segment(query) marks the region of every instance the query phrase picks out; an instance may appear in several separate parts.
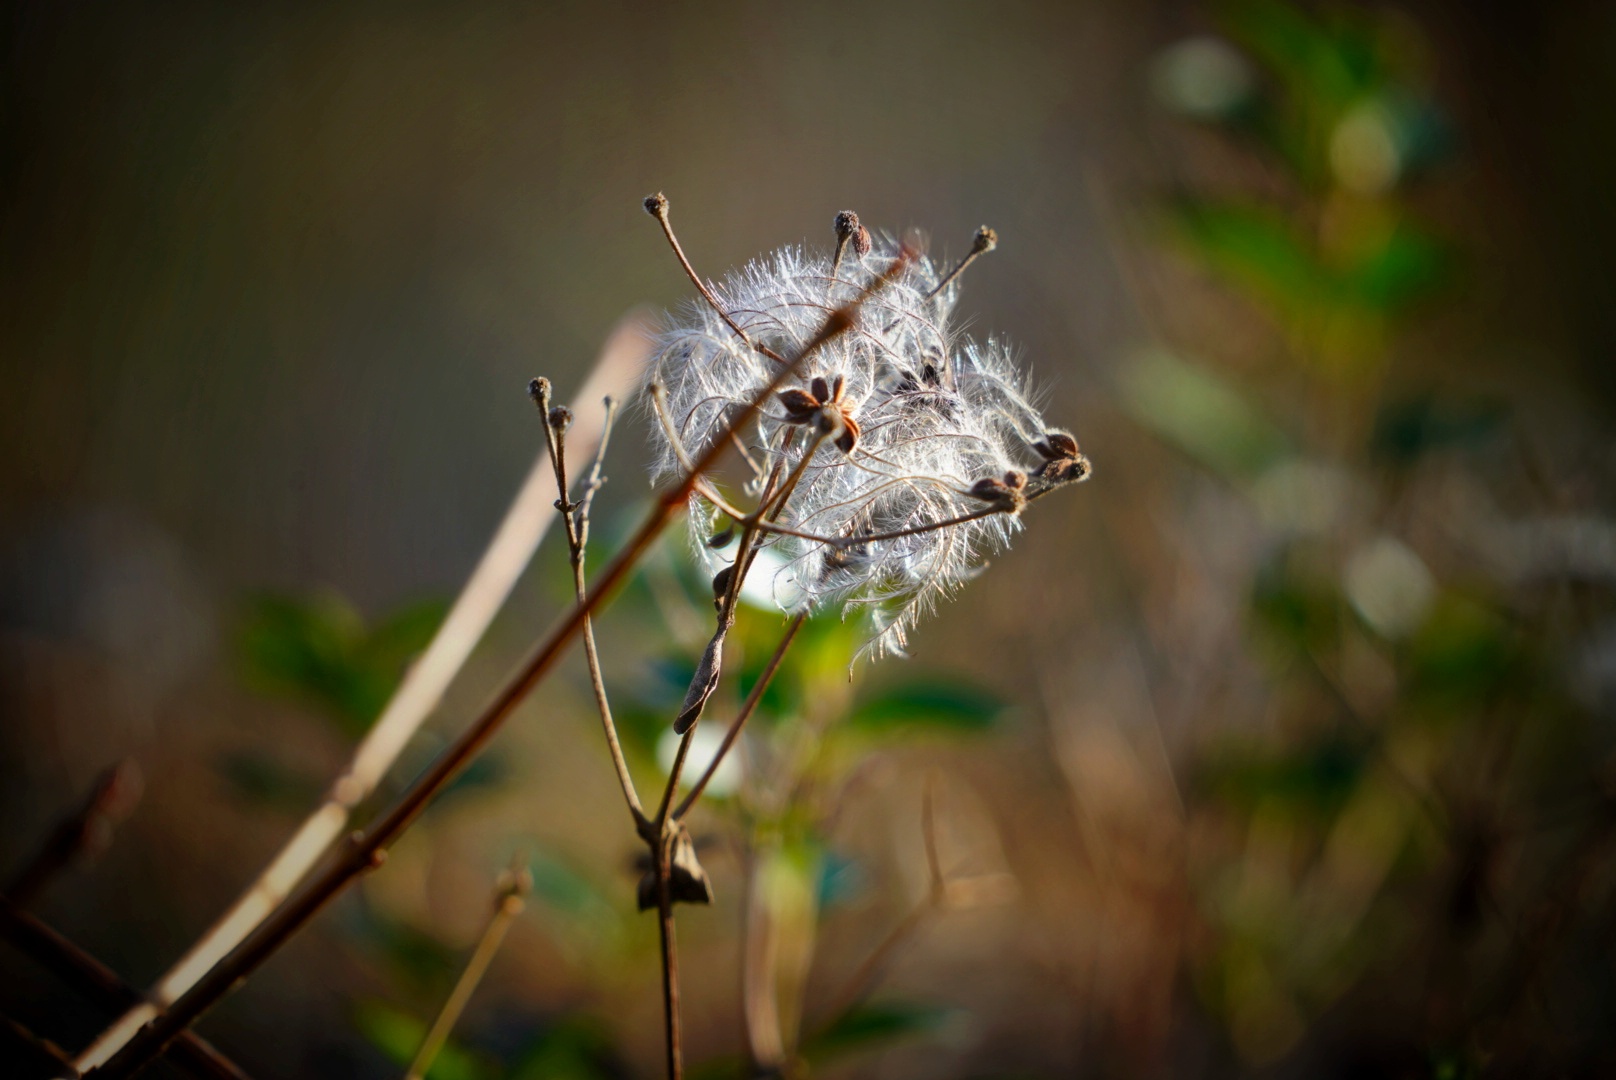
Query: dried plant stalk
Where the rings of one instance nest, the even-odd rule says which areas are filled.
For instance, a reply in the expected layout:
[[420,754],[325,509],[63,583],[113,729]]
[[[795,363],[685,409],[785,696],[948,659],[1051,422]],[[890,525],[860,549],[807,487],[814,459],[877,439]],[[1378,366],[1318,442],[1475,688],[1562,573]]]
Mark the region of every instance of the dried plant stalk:
[[[244,894],[154,986],[143,1003],[130,1010],[81,1053],[75,1064],[82,1072],[101,1065],[236,947],[290,894],[347,828],[353,811],[375,788],[432,711],[510,593],[548,529],[553,516],[548,491],[552,467],[546,452],[540,454],[484,555],[425,652],[410,669],[397,691],[358,748],[345,773],[331,786],[326,802],[311,815]],[[623,394],[634,385],[650,347],[644,320],[632,315],[613,331],[581,393],[592,399]],[[599,419],[580,423],[571,434],[575,446],[587,455],[600,436]]]
[[493,909],[471,957],[452,991],[426,1035],[416,1056],[405,1075],[405,1080],[423,1080],[459,1019],[516,917],[521,913],[532,887],[532,876],[518,861],[500,877],[495,890]]
[[[125,1009],[140,1000],[141,994],[94,957],[42,921],[19,909],[5,897],[0,897],[0,935],[42,967],[52,972],[82,997],[110,1012]],[[191,1074],[211,1080],[249,1080],[245,1073],[204,1039],[193,1032],[184,1032],[173,1042],[168,1060]]]
[[[684,507],[701,477],[730,446],[726,437],[705,448],[690,472],[660,494],[648,516],[605,569],[593,593],[575,605],[543,639],[475,719],[369,828],[356,834],[307,886],[274,911],[167,1009],[142,1028],[94,1074],[104,1080],[130,1076],[148,1064],[178,1034],[266,960],[355,878],[384,861],[387,847],[407,829],[441,789],[475,758],[514,710],[550,672],[595,609],[619,587],[653,543]],[[852,328],[857,310],[870,295],[904,268],[907,252],[893,261],[891,268],[844,305],[828,313],[821,329],[731,417],[730,430],[740,430],[755,421],[763,406],[799,370],[805,359]],[[666,860],[660,869],[666,905]]]

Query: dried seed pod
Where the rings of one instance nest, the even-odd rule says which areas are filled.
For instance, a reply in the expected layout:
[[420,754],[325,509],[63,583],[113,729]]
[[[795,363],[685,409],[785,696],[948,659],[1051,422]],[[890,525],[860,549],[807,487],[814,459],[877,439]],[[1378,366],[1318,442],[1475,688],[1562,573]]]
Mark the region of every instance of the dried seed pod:
[[569,428],[573,418],[572,412],[565,406],[558,405],[551,408],[547,417],[549,425],[558,433],[563,433]]
[[732,526],[728,526],[707,538],[705,542],[708,548],[718,550],[725,548],[733,541],[737,530]]
[[1080,451],[1076,439],[1065,431],[1054,430],[1046,433],[1043,439],[1034,445],[1034,449],[1047,459],[1070,458],[1080,456]]
[[818,412],[820,407],[820,400],[807,391],[797,388],[791,388],[777,393],[777,399],[786,411],[788,420],[793,423],[802,424],[810,422]]
[[989,502],[995,502],[1000,501],[1008,497],[1010,489],[1001,479],[991,477],[978,480],[969,490],[969,494],[974,498]]
[[1027,477],[1018,471],[1011,470],[1003,479],[989,477],[978,480],[968,491],[971,496],[1006,512],[1017,513],[1026,503],[1025,486]]
[[842,431],[835,437],[834,445],[845,454],[851,455],[857,445],[860,434],[860,426],[852,417],[843,412],[841,416]]
[[1057,485],[1085,480],[1092,474],[1092,467],[1088,458],[1081,454],[1070,457],[1051,458],[1034,474],[1051,485]]
[[[697,857],[694,844],[686,826],[681,822],[673,839],[669,867],[669,895],[672,903],[710,905],[714,899],[710,880]],[[637,888],[637,901],[640,912],[658,908],[658,882],[654,868],[648,867],[642,876]]]
[[711,582],[715,603],[720,602],[728,593],[734,570],[734,565],[732,564],[724,567],[715,574]]

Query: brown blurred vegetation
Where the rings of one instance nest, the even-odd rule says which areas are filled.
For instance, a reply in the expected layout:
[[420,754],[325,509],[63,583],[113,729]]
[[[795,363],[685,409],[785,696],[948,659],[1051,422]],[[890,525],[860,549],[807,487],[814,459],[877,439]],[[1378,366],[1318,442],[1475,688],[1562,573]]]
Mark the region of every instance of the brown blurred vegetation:
[[[691,1062],[731,1076],[742,1049],[737,939],[748,879],[773,882],[788,1001],[816,1076],[1599,1076],[1616,1072],[1616,775],[1616,485],[1613,481],[1616,16],[1603,4],[1254,4],[647,5],[84,8],[19,4],[6,12],[0,214],[0,869],[8,876],[114,761],[139,761],[145,795],[102,855],[59,876],[35,908],[134,984],[146,985],[219,913],[309,809],[475,559],[540,443],[524,383],[543,372],[566,393],[626,308],[678,304],[687,290],[637,200],[665,189],[696,264],[710,277],[782,242],[826,242],[837,209],[957,252],[984,220],[1002,243],[967,279],[961,311],[1018,344],[1098,468],[1092,483],[1035,507],[1019,545],[917,635],[914,658],[843,674],[854,630],[821,624],[759,725],[756,760],[805,762],[823,802],[773,818],[745,799],[718,800],[696,824],[719,903],[681,918]],[[482,925],[493,877],[517,849],[530,853],[537,889],[434,1077],[653,1075],[661,1059],[653,925],[633,912],[633,851],[578,664],[572,666],[360,887],[205,1020],[200,1029],[254,1076],[396,1076]],[[637,767],[646,769],[699,644],[680,629],[683,550],[672,542],[602,623],[603,649]],[[570,595],[552,541],[433,725],[451,732]],[[109,1020],[13,951],[0,947],[0,1011],[72,1050]],[[922,795],[934,781],[937,850],[949,875],[975,884],[896,943],[848,1024],[832,1015],[854,973],[927,894]],[[603,545],[643,500],[643,449],[629,414],[597,515]],[[767,618],[742,643],[741,684],[777,632]]]

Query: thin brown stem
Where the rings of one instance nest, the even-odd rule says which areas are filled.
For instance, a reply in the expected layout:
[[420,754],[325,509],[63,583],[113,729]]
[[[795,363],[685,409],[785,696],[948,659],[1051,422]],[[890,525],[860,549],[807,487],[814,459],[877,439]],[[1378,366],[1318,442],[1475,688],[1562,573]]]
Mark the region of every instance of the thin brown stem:
[[778,363],[785,364],[786,360],[776,351],[752,340],[733,318],[704,281],[697,274],[682,248],[673,230],[669,216],[669,201],[661,192],[646,198],[644,202],[647,212],[657,219],[669,244],[689,279],[706,301],[733,332],[748,346]]
[[953,281],[957,279],[974,260],[984,254],[996,248],[997,236],[994,230],[984,225],[979,228],[973,239],[972,247],[966,255],[927,295],[926,300],[933,299],[942,293]]
[[[145,998],[102,1032],[74,1063],[85,1072],[111,1058],[139,1030],[184,995],[255,932],[299,886],[319,871],[335,842],[347,832],[355,810],[368,800],[441,700],[511,592],[554,518],[549,511],[549,465],[536,459],[489,544],[425,651],[417,658],[323,800],[240,895],[153,985]],[[650,332],[638,317],[623,320],[608,338],[581,392],[587,399],[633,386],[649,349]],[[573,430],[574,446],[588,445],[594,437],[585,421]]]
[[658,902],[663,999],[665,1019],[667,1080],[681,1080],[683,1075],[681,1018],[675,919],[671,897],[669,871],[671,856],[671,838],[662,841],[658,863]]
[[[122,1080],[147,1064],[180,1032],[259,966],[355,878],[384,861],[386,848],[413,822],[434,796],[482,750],[508,717],[549,672],[591,613],[621,585],[640,558],[683,506],[699,477],[714,465],[728,446],[726,438],[715,439],[689,473],[659,497],[647,518],[608,565],[594,591],[576,605],[540,643],[473,721],[367,830],[356,834],[338,855],[298,893],[260,923],[238,945],[95,1072],[103,1080]],[[898,275],[912,256],[905,250],[851,302],[831,313],[822,328],[729,423],[730,430],[744,430],[761,408],[818,348],[851,328],[857,309],[867,297]]]
[[492,912],[481,936],[459,979],[428,1032],[405,1076],[405,1080],[423,1080],[459,1019],[512,924],[525,906],[525,898],[532,888],[532,876],[517,863],[502,875],[496,887]]
[[[43,922],[18,908],[6,897],[0,897],[0,934],[20,951],[54,974],[77,993],[113,1015],[141,1001],[142,994],[94,957]],[[169,1051],[170,1060],[193,1075],[214,1080],[248,1080],[247,1074],[204,1039],[193,1032],[185,1031],[176,1038]]]
[[139,766],[131,759],[125,759],[103,772],[85,802],[74,812],[57,824],[40,848],[13,877],[4,890],[11,903],[20,908],[29,907],[52,879],[75,861],[98,853],[108,845],[113,827],[132,812],[140,797],[142,784]]
[[3,1041],[6,1045],[8,1069],[16,1070],[17,1075],[62,1077],[71,1080],[81,1075],[72,1064],[71,1060],[61,1048],[54,1043],[36,1034],[17,1021],[7,1016],[0,1016],[0,1028],[9,1034]]
[[[582,603],[586,597],[586,556],[591,510],[595,493],[602,484],[601,470],[616,412],[614,399],[604,398],[605,414],[593,463],[588,473],[578,503],[571,503],[565,464],[565,426],[556,421],[571,414],[553,414],[548,380],[535,379],[532,388],[554,464],[558,493],[557,508],[562,515],[569,549],[576,601]],[[646,817],[631,776],[615,725],[603,679],[591,618],[585,618],[581,633],[589,678],[610,756],[626,803],[638,831],[646,825]]]
[[778,669],[788,648],[807,617],[807,612],[794,616],[764,670],[728,729],[717,751],[699,779],[673,812],[674,820],[681,820],[699,799],[740,734],[742,729],[755,710]]

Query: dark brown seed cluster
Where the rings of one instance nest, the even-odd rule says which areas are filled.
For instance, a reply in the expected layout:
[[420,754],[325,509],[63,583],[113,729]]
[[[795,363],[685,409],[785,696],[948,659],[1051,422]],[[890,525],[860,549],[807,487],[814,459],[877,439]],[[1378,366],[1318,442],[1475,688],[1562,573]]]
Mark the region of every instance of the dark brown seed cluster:
[[[709,905],[713,902],[713,891],[708,876],[698,860],[694,843],[686,826],[681,822],[676,825],[669,864],[669,886],[670,900],[674,903]],[[648,857],[642,856],[638,863],[643,872],[637,888],[637,902],[640,911],[658,908],[658,879]]]
[[970,490],[970,496],[1012,513],[1020,510],[1026,503],[1027,475],[1019,470],[1010,470],[1001,478],[988,477],[977,481]]
[[777,398],[786,412],[786,419],[789,423],[814,426],[822,435],[834,437],[834,444],[845,453],[851,454],[858,442],[860,429],[845,399],[845,380],[840,374],[829,380],[822,376],[815,376],[810,383],[810,389],[792,388],[779,392]]
[[724,599],[728,594],[733,575],[734,566],[731,564],[720,569],[712,579],[712,588],[715,607],[721,608]]
[[869,254],[872,249],[872,241],[868,229],[862,225],[856,212],[845,209],[837,214],[833,223],[835,234],[840,242],[851,242],[854,252],[861,257]]
[[1091,471],[1090,461],[1081,452],[1076,439],[1068,433],[1059,430],[1048,432],[1033,448],[1046,460],[1034,475],[1052,484],[1058,484],[1085,479]]

